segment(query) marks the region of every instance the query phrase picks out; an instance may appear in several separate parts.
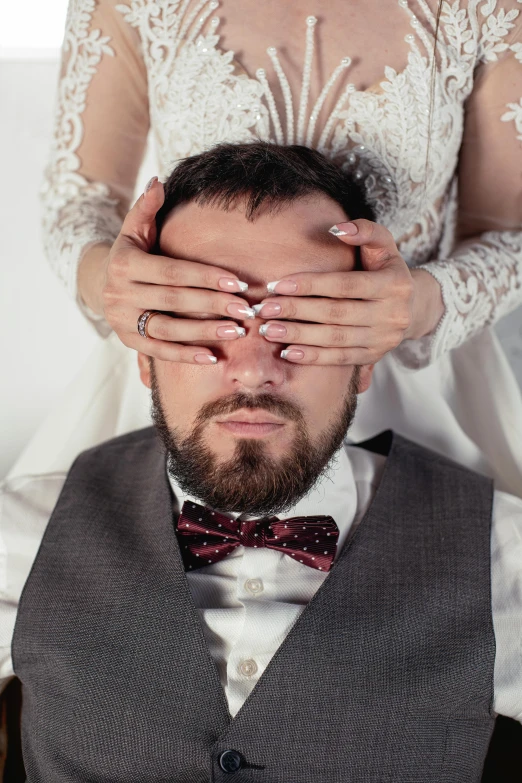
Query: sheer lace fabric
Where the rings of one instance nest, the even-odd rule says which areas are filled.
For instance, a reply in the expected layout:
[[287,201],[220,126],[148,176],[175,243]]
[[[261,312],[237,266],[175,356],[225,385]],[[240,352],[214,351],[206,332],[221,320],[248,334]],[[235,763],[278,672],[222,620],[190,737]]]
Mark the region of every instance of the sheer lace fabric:
[[130,0],[124,5],[112,0],[71,0],[65,35],[54,141],[42,191],[46,253],[73,296],[76,290],[76,267],[85,249],[97,241],[113,242],[131,200],[150,125],[154,133],[160,178],[166,178],[179,159],[222,141],[246,141],[256,138],[314,146],[363,181],[380,221],[389,228],[409,266],[423,266],[441,283],[446,311],[434,334],[419,341],[405,341],[394,353],[399,360],[413,368],[424,366],[516,307],[522,300],[522,21],[520,0],[458,0],[442,3],[438,34],[435,42],[437,0],[398,0],[377,18],[389,37],[385,53],[366,44],[375,40],[375,15],[367,13],[367,35],[326,37],[335,27],[336,19],[308,17],[291,37],[302,67],[278,47],[269,46],[261,69],[246,62],[248,47],[240,65],[234,51],[220,47],[221,9],[239,29],[246,24],[224,0]]

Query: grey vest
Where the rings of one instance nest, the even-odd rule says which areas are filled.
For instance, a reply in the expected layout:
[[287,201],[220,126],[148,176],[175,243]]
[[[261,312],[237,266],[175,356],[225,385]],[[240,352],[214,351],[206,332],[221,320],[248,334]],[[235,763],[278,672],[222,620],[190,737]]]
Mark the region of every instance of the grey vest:
[[23,685],[23,750],[29,783],[466,783],[479,781],[494,721],[492,710],[494,651],[490,590],[490,534],[492,482],[389,431],[362,446],[389,454],[383,478],[368,512],[340,554],[331,571],[282,644],[237,716],[233,720],[190,593],[173,525],[173,499],[166,475],[164,451],[150,428],[114,440],[81,455],[72,467],[47,529],[21,599],[13,642],[14,668]]

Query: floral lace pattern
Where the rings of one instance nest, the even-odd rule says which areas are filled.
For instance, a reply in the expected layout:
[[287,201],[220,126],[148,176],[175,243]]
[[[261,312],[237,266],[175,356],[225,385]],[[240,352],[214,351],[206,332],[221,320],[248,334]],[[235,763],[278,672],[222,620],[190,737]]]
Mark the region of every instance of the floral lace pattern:
[[71,0],[68,10],[63,45],[63,56],[70,54],[65,73],[60,80],[53,138],[50,156],[41,190],[43,209],[43,237],[46,256],[72,296],[76,296],[76,271],[80,253],[95,242],[114,241],[121,227],[121,221],[115,209],[118,201],[109,197],[109,188],[103,182],[90,182],[78,172],[81,162],[76,153],[83,136],[82,116],[89,84],[103,55],[115,56],[109,44],[109,38],[101,35],[101,30],[89,30],[95,0]]
[[433,336],[416,341],[404,341],[396,351],[401,351],[401,360],[409,367],[415,369],[435,360],[450,347],[458,346],[484,326],[490,325],[517,307],[522,299],[522,275],[519,270],[522,256],[522,233],[515,231],[485,232],[479,241],[460,249],[456,249],[450,259],[428,264],[422,268],[430,272],[441,285],[446,311]]
[[[131,0],[115,9],[138,34],[148,75],[149,111],[160,162],[160,178],[168,177],[177,160],[205,149],[220,141],[243,142],[258,138],[286,143],[307,142],[363,181],[369,198],[376,208],[377,218],[395,236],[400,251],[410,267],[422,265],[441,283],[446,312],[435,334],[428,339],[404,342],[394,353],[409,367],[423,366],[514,308],[522,299],[522,242],[520,232],[488,232],[470,247],[452,249],[452,229],[456,207],[456,169],[463,133],[463,105],[473,89],[474,69],[481,63],[496,62],[509,48],[522,66],[522,44],[509,45],[505,40],[520,12],[499,7],[502,0],[457,0],[442,3],[439,34],[435,43],[436,18],[425,0],[398,0],[413,29],[404,39],[409,49],[407,67],[400,73],[387,66],[379,91],[359,91],[349,82],[323,127],[316,127],[319,105],[335,81],[349,75],[351,60],[345,58],[328,81],[315,107],[307,111],[307,81],[312,64],[315,17],[308,17],[306,55],[298,119],[294,119],[289,85],[274,48],[268,50],[285,98],[286,120],[280,118],[263,68],[253,77],[235,72],[234,52],[219,50],[219,18],[210,16],[219,6],[218,0],[200,0],[188,14],[189,0]],[[75,264],[86,244],[103,240],[112,242],[121,224],[106,184],[86,181],[78,172],[79,160],[76,153],[82,134],[81,116],[89,83],[102,56],[114,54],[106,37],[89,26],[96,0],[71,0],[64,49],[71,52],[66,73],[61,80],[55,139],[43,193],[45,212],[44,226],[47,254],[74,291]],[[499,121],[512,122],[522,141],[522,101],[508,104]],[[432,96],[432,70],[437,72]],[[438,111],[429,114],[432,99]],[[429,158],[425,155],[428,136],[430,140]]]
[[508,103],[507,106],[511,110],[502,115],[501,120],[505,122],[514,121],[518,135],[517,134],[517,139],[522,141],[522,99],[521,97],[519,104],[513,103]]

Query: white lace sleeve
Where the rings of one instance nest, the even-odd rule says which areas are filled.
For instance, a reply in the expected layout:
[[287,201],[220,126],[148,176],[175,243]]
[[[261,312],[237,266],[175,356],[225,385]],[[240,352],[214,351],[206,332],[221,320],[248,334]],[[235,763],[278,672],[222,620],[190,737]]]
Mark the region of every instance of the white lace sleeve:
[[[459,158],[455,247],[449,255],[422,265],[441,285],[445,312],[434,333],[419,340],[405,340],[394,353],[401,363],[415,369],[425,366],[522,304],[522,97],[522,0],[490,0],[478,3],[470,0],[469,11],[483,27],[472,92],[466,102],[463,138]],[[443,19],[453,9],[444,1]]]
[[87,309],[77,297],[77,266],[87,248],[100,242],[112,244],[118,234],[133,195],[136,180],[144,153],[149,125],[146,70],[140,53],[138,36],[115,9],[114,0],[70,0],[62,52],[62,65],[56,102],[54,135],[40,193],[43,210],[42,223],[45,253],[52,268],[101,334],[106,335],[109,329],[105,321]]

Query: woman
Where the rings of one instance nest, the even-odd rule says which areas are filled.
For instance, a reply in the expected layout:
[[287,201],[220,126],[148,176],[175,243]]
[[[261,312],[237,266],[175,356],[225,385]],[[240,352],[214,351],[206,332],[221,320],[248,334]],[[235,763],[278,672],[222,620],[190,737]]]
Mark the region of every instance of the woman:
[[[54,142],[43,191],[45,240],[49,260],[86,315],[107,339],[14,468],[13,473],[66,469],[79,451],[106,438],[148,423],[148,403],[139,385],[133,354],[122,343],[157,356],[159,347],[174,360],[191,360],[170,332],[170,344],[138,336],[136,314],[158,307],[157,285],[163,283],[152,269],[147,252],[156,209],[161,205],[161,186],[155,182],[128,218],[131,234],[138,219],[142,236],[125,249],[129,231],[117,238],[132,196],[150,125],[155,139],[160,181],[167,177],[177,160],[221,141],[246,141],[255,138],[314,146],[364,182],[381,228],[377,245],[368,244],[367,225],[355,239],[344,234],[339,241],[360,244],[365,275],[344,285],[339,320],[347,335],[341,351],[321,342],[320,331],[313,346],[299,345],[303,361],[378,362],[371,389],[362,396],[350,438],[357,442],[389,427],[495,478],[500,489],[522,494],[522,398],[506,360],[489,326],[522,302],[521,161],[522,119],[522,10],[517,0],[401,0],[383,5],[381,0],[270,2],[218,0],[127,0],[70,0]],[[207,285],[180,259],[175,289]],[[391,234],[400,269],[397,277],[379,263]],[[353,329],[356,305],[358,324],[373,336],[363,348]],[[339,296],[310,287],[306,293]]]

